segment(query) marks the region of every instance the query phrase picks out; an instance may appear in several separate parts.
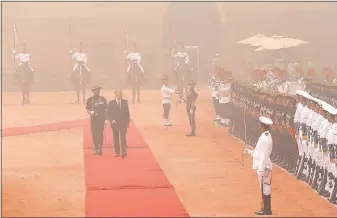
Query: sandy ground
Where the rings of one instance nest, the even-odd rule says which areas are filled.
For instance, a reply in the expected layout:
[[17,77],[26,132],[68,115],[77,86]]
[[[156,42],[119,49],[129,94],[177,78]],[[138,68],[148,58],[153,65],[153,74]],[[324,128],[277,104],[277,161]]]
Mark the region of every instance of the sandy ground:
[[[256,176],[251,169],[251,158],[245,158],[245,166],[241,166],[240,162],[242,149],[242,144],[227,133],[226,129],[215,126],[211,121],[213,117],[213,111],[209,91],[201,91],[197,106],[197,136],[193,138],[184,137],[188,129],[184,105],[172,106],[171,121],[175,125],[169,128],[162,127],[162,107],[160,103],[160,91],[144,91],[141,104],[131,105],[131,113],[136,125],[140,130],[166,175],[175,188],[182,202],[191,216],[252,216],[254,211],[260,208],[260,194]],[[30,125],[77,119],[86,117],[83,105],[68,104],[72,100],[72,93],[33,93],[32,98],[32,105],[22,107],[17,105],[21,100],[19,94],[7,94],[3,96],[4,128],[8,127]],[[279,169],[275,169],[273,175],[272,198],[273,210],[276,216],[337,216],[337,208],[319,196],[303,183]],[[22,147],[20,158],[15,158],[17,150],[15,146],[22,146],[19,139],[25,136],[6,138],[8,146],[10,140],[14,141],[14,146],[4,149],[4,193],[9,193],[11,189],[8,184],[16,184],[9,180],[11,176],[5,176],[6,169],[13,177],[19,178],[25,175],[24,169],[14,173],[13,168],[18,165],[32,174],[36,169],[27,170],[31,164],[23,164],[30,159],[25,158],[26,153],[30,154],[40,144],[35,140],[29,149]],[[71,135],[68,131],[62,131],[57,133],[60,139],[66,139],[76,144],[81,141],[76,134]],[[21,202],[8,196],[4,206],[9,211]],[[35,187],[35,194],[30,197],[36,201],[41,200],[39,192]],[[103,95],[111,99],[113,91],[103,91]],[[30,184],[28,178],[26,183],[16,183],[19,187],[26,184]],[[65,145],[59,142],[55,148],[61,148]],[[34,162],[45,162],[35,157]],[[66,173],[58,178],[72,180],[65,177]],[[126,92],[125,97],[129,99],[130,93]],[[32,214],[35,210],[25,208]],[[81,158],[81,163],[72,165],[79,166],[83,163]],[[76,155],[83,155],[78,150]],[[69,158],[73,152],[69,151]],[[58,157],[49,157],[53,160]],[[42,178],[40,182],[46,182]],[[24,140],[27,145],[28,140]],[[80,199],[78,203],[83,203]]]
[[38,217],[80,216],[84,216],[84,209],[85,187],[84,178],[82,129],[73,129],[54,132],[38,133],[26,135],[3,138],[2,147],[3,162],[2,163],[2,185],[3,189],[2,196],[3,201],[2,208],[2,216],[23,216]]

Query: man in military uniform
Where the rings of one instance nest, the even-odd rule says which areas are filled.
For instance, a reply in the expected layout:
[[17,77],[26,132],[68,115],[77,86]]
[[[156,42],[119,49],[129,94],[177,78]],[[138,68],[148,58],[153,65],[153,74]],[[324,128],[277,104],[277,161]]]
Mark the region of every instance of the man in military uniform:
[[245,149],[245,152],[251,154],[253,157],[253,165],[252,169],[257,171],[258,179],[260,186],[262,197],[261,210],[254,214],[261,215],[272,215],[271,204],[271,190],[272,168],[272,163],[270,157],[272,150],[273,146],[273,142],[272,137],[269,131],[269,127],[273,124],[273,121],[267,117],[261,116],[259,119],[260,123],[261,135],[259,138],[254,150],[253,151]]
[[188,115],[190,127],[190,132],[185,136],[195,136],[196,124],[195,120],[195,116],[196,108],[195,103],[198,96],[198,95],[195,90],[195,82],[192,81],[188,83],[188,91],[186,99],[187,100],[181,99],[185,101],[186,105],[186,110]]
[[100,96],[100,93],[101,87],[96,85],[92,89],[92,91],[94,95],[92,97],[88,98],[86,105],[86,109],[88,113],[90,116],[91,125],[91,129],[94,147],[94,153],[101,156],[102,152],[103,138],[104,138],[103,134],[105,125],[106,118],[107,104],[107,100],[102,96]]

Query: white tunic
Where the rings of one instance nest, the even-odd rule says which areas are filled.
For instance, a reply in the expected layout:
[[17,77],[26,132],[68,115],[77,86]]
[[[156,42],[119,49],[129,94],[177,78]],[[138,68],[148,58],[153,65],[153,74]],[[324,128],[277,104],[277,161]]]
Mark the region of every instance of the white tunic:
[[82,62],[87,63],[87,54],[82,52],[76,52],[72,55],[72,59],[76,61],[77,62]]
[[14,56],[16,57],[14,58],[19,59],[20,63],[29,63],[30,61],[30,59],[31,55],[27,53],[19,53]]
[[127,55],[126,59],[132,62],[139,63],[141,62],[141,55],[137,52],[131,52]]
[[230,102],[230,98],[231,84],[229,83],[225,83],[221,84],[220,88],[221,96],[220,103],[228,103]]
[[189,61],[189,57],[187,53],[185,52],[177,52],[177,53],[173,55],[173,57],[178,59],[179,62],[178,63],[179,65],[180,59],[184,59],[184,62],[187,64]]
[[296,111],[294,117],[294,123],[298,123],[300,120],[301,113],[303,109],[303,105],[300,103],[298,103],[297,106]]
[[267,132],[262,133],[258,140],[258,141],[255,148],[253,152],[253,170],[257,170],[259,172],[263,172],[267,169],[272,169],[272,163],[270,159],[270,156],[272,151],[273,143],[271,135],[269,131],[265,131]]
[[333,123],[335,124],[332,124],[330,130],[329,128],[328,132],[326,136],[327,140],[327,145],[330,145],[335,143],[337,139],[336,140],[337,132],[337,123]]
[[321,138],[325,138],[325,140],[329,129],[331,125],[331,124],[327,119],[323,118],[323,120],[321,124],[319,131],[318,129],[318,133],[320,137]]
[[175,89],[170,88],[165,85],[164,84],[161,88],[162,98],[162,104],[170,104],[171,102],[172,95],[174,94],[175,90]]

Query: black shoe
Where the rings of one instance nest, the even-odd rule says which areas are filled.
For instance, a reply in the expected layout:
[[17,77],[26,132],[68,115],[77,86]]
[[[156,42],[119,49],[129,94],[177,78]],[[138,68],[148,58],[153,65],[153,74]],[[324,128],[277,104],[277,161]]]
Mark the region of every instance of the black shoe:
[[325,190],[324,189],[321,193],[321,197],[322,196],[326,198],[329,198],[330,196],[330,192],[329,192]]
[[123,154],[122,153],[122,158],[125,158],[127,155],[127,153]]
[[260,209],[262,210],[255,212],[256,215],[264,215],[264,210]]

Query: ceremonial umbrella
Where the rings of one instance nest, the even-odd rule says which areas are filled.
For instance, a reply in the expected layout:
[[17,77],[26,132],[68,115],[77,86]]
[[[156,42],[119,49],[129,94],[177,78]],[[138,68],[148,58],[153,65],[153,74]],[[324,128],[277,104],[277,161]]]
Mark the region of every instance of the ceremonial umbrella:
[[270,50],[276,50],[294,47],[296,47],[302,44],[306,44],[309,43],[305,41],[292,38],[280,36],[275,36],[275,35],[273,36],[267,40],[266,39],[260,43],[260,47],[255,50],[255,51]]
[[270,38],[262,34],[257,34],[253,36],[243,40],[236,42],[238,44],[242,44],[253,45],[251,44],[256,43],[267,38]]

